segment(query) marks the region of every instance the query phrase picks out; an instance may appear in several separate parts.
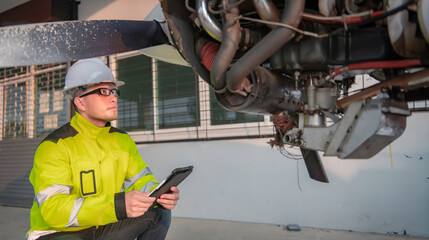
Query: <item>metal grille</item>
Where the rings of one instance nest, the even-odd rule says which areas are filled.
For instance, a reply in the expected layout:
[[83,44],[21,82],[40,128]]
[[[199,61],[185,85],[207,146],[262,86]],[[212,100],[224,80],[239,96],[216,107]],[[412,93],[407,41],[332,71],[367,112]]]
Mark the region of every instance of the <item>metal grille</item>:
[[30,67],[26,66],[24,67],[14,67],[4,68],[0,70],[0,79],[8,79],[25,76],[26,74],[27,76],[30,71]]
[[68,121],[67,114],[67,103],[62,93],[64,85],[64,80],[68,65],[64,63],[60,64],[52,64],[27,67],[5,68],[0,71],[5,78],[0,80],[4,83],[0,94],[3,100],[1,109],[2,115],[0,122],[2,124],[2,139],[12,139],[42,136],[47,134]]
[[27,117],[27,94],[28,82],[13,83],[15,84],[6,85],[4,88],[4,115],[3,138],[6,139],[10,139],[24,137],[28,136],[27,126],[28,128]]
[[34,78],[35,80],[35,92],[36,100],[35,109],[34,113],[35,117],[35,137],[48,134],[57,128],[68,122],[67,112],[67,102],[62,92],[64,87],[65,77],[67,70],[67,64],[56,64],[58,65],[49,66],[43,65],[36,68],[37,70]]

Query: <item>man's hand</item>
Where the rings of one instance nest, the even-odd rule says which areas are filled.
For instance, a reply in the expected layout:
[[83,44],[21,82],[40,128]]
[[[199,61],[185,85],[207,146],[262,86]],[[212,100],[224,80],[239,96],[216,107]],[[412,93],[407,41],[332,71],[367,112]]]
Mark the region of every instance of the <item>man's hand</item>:
[[161,195],[159,199],[157,199],[157,202],[165,208],[168,209],[174,209],[175,205],[176,207],[177,202],[180,198],[180,191],[175,187],[171,187],[171,189],[172,193],[166,194]]
[[125,193],[125,198],[127,217],[132,218],[138,217],[144,214],[149,208],[153,203],[156,199],[153,197],[148,197],[149,192],[142,192],[135,190]]

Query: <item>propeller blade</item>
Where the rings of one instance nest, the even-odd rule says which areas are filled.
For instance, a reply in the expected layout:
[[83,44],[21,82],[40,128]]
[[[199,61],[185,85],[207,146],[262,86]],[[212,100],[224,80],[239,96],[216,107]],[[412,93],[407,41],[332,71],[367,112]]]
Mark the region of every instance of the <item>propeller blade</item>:
[[319,155],[317,151],[300,148],[305,163],[309,174],[311,178],[317,181],[328,183],[329,181],[325,171]]
[[105,20],[85,20],[83,21],[69,21],[19,25],[0,28],[0,67],[25,66],[52,63],[64,62],[87,58],[95,57],[141,49],[149,47],[168,43],[168,39],[158,22],[154,21]]

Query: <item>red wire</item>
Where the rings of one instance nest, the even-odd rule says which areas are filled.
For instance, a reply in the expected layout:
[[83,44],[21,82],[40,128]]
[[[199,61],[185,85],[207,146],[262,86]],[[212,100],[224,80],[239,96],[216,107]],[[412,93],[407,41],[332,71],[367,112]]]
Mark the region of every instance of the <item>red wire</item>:
[[410,59],[409,60],[405,60],[383,61],[378,61],[368,62],[356,63],[350,64],[344,67],[340,67],[335,69],[334,71],[329,74],[333,78],[337,75],[349,70],[375,69],[385,69],[404,68],[412,66],[421,65],[421,60],[419,59]]

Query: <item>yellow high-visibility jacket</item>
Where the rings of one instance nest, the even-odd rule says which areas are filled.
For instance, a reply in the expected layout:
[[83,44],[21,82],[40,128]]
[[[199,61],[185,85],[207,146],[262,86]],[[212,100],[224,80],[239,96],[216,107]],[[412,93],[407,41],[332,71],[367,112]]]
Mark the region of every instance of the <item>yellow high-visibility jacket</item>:
[[129,135],[119,129],[109,126],[102,128],[95,126],[77,112],[70,122],[48,135],[40,144],[35,154],[33,168],[29,178],[34,188],[35,197],[31,211],[31,228],[28,233],[29,239],[55,231],[76,231],[95,226],[108,224],[126,218],[125,199],[125,192],[136,190],[144,192],[154,189],[158,183],[146,164],[139,155],[136,145]]

